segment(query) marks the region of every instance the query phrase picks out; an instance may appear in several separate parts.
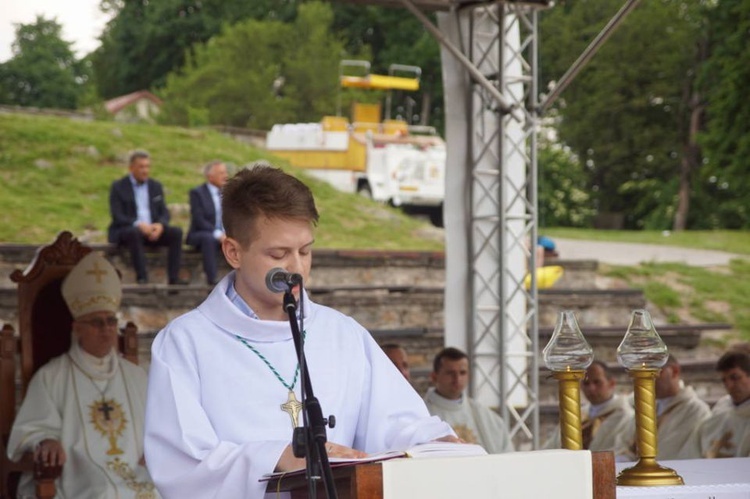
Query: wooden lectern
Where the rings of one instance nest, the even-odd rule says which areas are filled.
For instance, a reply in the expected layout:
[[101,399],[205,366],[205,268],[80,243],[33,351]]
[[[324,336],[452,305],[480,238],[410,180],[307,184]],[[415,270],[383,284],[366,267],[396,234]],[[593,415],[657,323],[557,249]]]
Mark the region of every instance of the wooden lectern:
[[[333,474],[339,499],[383,499],[382,472],[381,463],[367,463],[354,466],[346,466],[333,469]],[[592,452],[593,498],[598,499],[615,499],[615,469],[613,452]],[[291,492],[292,499],[303,499],[308,497],[307,484],[304,474],[269,481],[266,493],[285,492]],[[325,497],[325,491],[321,483],[317,493],[319,497]]]

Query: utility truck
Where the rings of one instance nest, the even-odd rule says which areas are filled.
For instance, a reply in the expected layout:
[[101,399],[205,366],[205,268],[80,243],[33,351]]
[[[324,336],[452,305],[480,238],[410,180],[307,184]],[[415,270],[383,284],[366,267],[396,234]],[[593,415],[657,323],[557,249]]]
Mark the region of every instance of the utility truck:
[[[442,214],[445,186],[446,149],[444,140],[436,133],[434,127],[410,126],[404,119],[390,119],[390,92],[386,119],[381,120],[381,104],[353,103],[351,122],[343,116],[326,116],[318,123],[276,124],[266,136],[266,146],[269,151],[343,191],[355,193],[402,208],[408,213],[426,213],[434,225],[442,226]],[[419,68],[412,66],[392,65],[388,75],[370,74],[367,61],[343,61],[340,82],[342,87],[392,91],[397,90],[416,91],[419,87]],[[351,66],[364,66],[367,74],[358,76],[347,75],[345,69]],[[410,71],[411,77],[395,75],[399,72]]]

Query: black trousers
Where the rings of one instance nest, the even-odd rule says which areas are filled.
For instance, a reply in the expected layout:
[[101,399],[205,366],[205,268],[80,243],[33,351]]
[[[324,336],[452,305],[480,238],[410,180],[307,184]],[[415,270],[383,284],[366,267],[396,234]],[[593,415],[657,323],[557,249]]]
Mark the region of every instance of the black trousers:
[[179,275],[179,271],[181,263],[182,241],[182,229],[175,226],[165,226],[161,237],[155,241],[147,240],[137,227],[131,227],[118,230],[116,237],[118,245],[126,247],[129,250],[138,281],[139,280],[148,280],[148,274],[146,266],[145,246],[153,247],[168,246],[168,259],[167,270],[168,278],[170,283],[178,281]]
[[217,279],[217,257],[220,250],[220,244],[214,237],[213,232],[207,231],[196,231],[189,234],[188,243],[193,246],[202,253],[203,267],[206,277],[208,284],[215,284]]

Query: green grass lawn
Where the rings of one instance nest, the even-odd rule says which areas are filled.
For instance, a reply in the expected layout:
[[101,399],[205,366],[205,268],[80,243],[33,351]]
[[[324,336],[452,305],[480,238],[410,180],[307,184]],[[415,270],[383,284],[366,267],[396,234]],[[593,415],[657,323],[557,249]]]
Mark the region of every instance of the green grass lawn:
[[[315,247],[346,249],[443,250],[443,239],[428,223],[405,216],[400,212],[357,196],[341,193],[326,184],[309,178],[263,151],[210,130],[101,122],[87,122],[58,117],[0,114],[0,242],[42,244],[52,241],[58,232],[67,229],[86,242],[104,242],[109,221],[108,196],[110,182],[126,174],[128,152],[136,148],[147,149],[152,155],[152,176],[164,184],[168,203],[175,214],[173,222],[188,229],[188,189],[203,182],[201,165],[216,158],[240,167],[262,158],[284,168],[303,179],[313,190],[321,216]],[[671,264],[650,264],[633,267],[602,268],[602,272],[624,279],[632,286],[644,288],[647,299],[659,307],[673,321],[728,322],[750,340],[750,263],[736,260],[728,269],[704,269]],[[664,233],[639,231],[605,231],[589,229],[543,228],[538,232],[551,237],[663,244],[750,254],[750,233],[734,231]]]
[[663,231],[641,231],[605,230],[570,228],[540,228],[539,233],[553,238],[557,237],[561,238],[602,241],[640,243],[678,246],[698,249],[717,250],[740,254],[750,254],[750,231],[732,231],[728,230],[706,231],[683,231],[679,232]]
[[105,242],[109,221],[108,192],[112,181],[126,175],[128,152],[137,148],[148,150],[152,156],[151,176],[164,184],[167,202],[174,214],[173,223],[187,230],[189,222],[188,193],[191,188],[203,182],[202,165],[215,158],[241,167],[261,158],[284,168],[303,179],[313,190],[321,218],[315,246],[325,248],[357,248],[423,250],[442,250],[442,237],[423,237],[429,224],[358,196],[339,192],[328,185],[310,178],[260,150],[211,130],[189,129],[148,125],[77,121],[60,117],[1,114],[0,121],[0,242],[43,244],[52,240],[59,231],[66,229],[83,240],[91,242]]

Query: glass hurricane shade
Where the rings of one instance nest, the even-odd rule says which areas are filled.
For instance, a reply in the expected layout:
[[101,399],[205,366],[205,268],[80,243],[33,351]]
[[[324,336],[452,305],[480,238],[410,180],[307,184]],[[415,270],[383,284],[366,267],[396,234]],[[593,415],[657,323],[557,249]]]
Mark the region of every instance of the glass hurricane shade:
[[584,337],[579,327],[573,311],[565,310],[560,313],[551,338],[543,351],[543,358],[546,366],[553,371],[563,371],[584,370],[592,364],[594,357],[593,350]]
[[668,360],[668,351],[667,347],[658,334],[654,326],[650,314],[645,310],[639,309],[632,312],[629,326],[625,335],[617,350],[617,357],[620,364],[629,370],[650,369],[660,369]]

